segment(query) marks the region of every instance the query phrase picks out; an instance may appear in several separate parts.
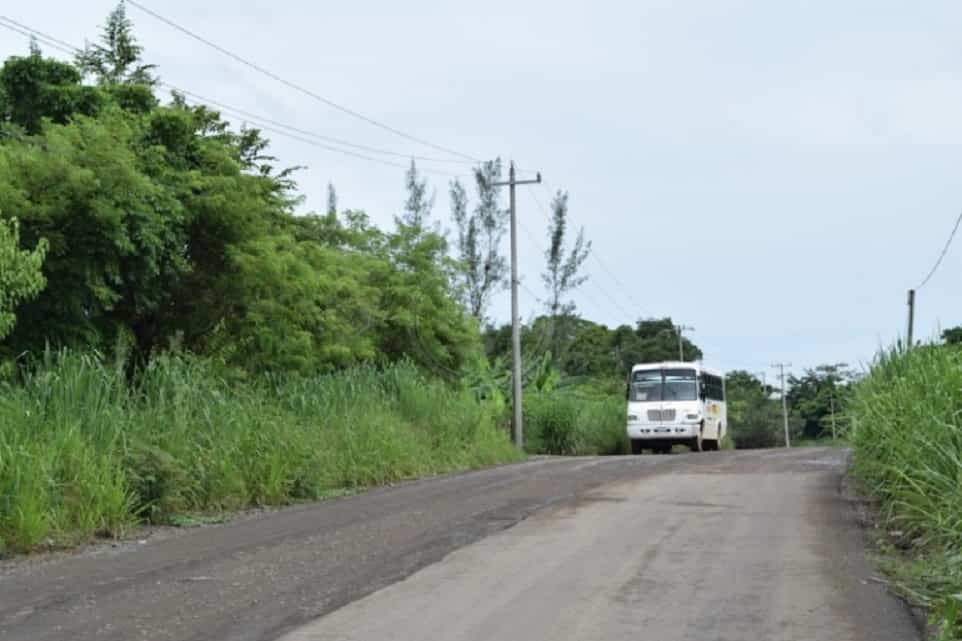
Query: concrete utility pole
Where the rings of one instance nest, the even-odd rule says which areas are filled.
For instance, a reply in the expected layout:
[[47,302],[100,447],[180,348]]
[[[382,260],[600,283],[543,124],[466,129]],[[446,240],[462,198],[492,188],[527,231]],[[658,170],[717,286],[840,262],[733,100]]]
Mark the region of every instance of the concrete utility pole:
[[683,331],[693,331],[696,329],[694,327],[682,325],[677,325],[676,330],[678,338],[679,350],[679,360],[684,363],[683,338]]
[[516,185],[534,184],[541,183],[541,175],[539,171],[535,180],[516,180],[515,164],[511,160],[508,181],[493,183],[493,186],[509,186],[510,196],[510,225],[511,271],[512,325],[512,388],[513,416],[512,427],[513,441],[519,449],[523,447],[522,404],[521,347],[520,316],[518,288],[520,282],[518,272],[516,190]]
[[916,290],[910,289],[908,292],[908,313],[907,336],[907,349],[911,351],[913,344],[914,322],[915,298]]
[[833,441],[835,441],[837,432],[836,427],[835,411],[834,398],[834,393],[830,394],[831,413],[832,435]]
[[780,369],[781,392],[783,413],[784,427],[785,443],[786,449],[791,447],[790,439],[788,413],[787,405],[786,390],[785,367],[791,367],[791,363],[776,363],[770,367]]

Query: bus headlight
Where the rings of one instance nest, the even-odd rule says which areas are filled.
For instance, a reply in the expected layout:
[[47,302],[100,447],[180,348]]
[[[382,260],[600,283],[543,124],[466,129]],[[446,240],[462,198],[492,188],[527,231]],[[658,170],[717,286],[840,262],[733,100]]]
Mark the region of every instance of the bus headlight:
[[635,422],[639,420],[638,416],[633,414],[629,414],[627,417],[628,421],[633,422]]
[[696,422],[700,420],[700,415],[696,413],[690,413],[686,415],[686,419],[690,421],[694,421]]

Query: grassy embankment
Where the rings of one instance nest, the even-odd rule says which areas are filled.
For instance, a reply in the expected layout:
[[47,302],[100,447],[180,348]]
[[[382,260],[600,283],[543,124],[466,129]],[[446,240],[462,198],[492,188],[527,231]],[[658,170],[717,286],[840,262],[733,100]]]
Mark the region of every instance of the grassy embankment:
[[0,383],[0,554],[75,544],[95,536],[114,536],[140,521],[170,522],[182,514],[222,513],[251,506],[276,505],[319,498],[342,490],[519,459],[499,425],[500,414],[471,395],[425,378],[415,368],[397,364],[384,370],[360,369],[324,377],[235,380],[206,361],[176,355],[157,359],[131,389],[122,371],[88,354],[53,354],[17,384]]
[[900,591],[913,603],[929,607],[942,639],[962,639],[962,348],[947,346],[925,346],[906,353],[898,349],[879,356],[866,378],[858,385],[851,410],[856,420],[853,438],[856,474],[881,502],[881,524],[889,534],[885,566]]

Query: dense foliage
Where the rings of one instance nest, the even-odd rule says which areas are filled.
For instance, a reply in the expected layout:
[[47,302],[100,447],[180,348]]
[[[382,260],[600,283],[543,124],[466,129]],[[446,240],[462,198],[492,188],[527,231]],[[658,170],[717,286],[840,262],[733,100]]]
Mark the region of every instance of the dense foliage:
[[[624,380],[633,364],[647,362],[679,360],[677,328],[670,318],[641,320],[634,326],[622,325],[613,329],[578,317],[562,314],[558,316],[547,315],[538,318],[523,329],[522,339],[534,357],[555,350],[552,355],[559,368],[566,376]],[[488,326],[484,333],[485,348],[490,357],[510,357],[510,325]],[[702,351],[687,337],[682,337],[685,361],[694,361],[702,358]]]
[[43,289],[45,282],[41,271],[41,267],[46,247],[45,243],[41,243],[32,251],[20,250],[19,229],[16,220],[10,222],[0,221],[0,340],[12,331],[16,319],[13,311],[19,303],[36,295]]
[[219,512],[254,505],[274,505],[315,498],[340,490],[457,469],[514,460],[519,456],[500,429],[498,408],[424,375],[411,365],[399,364],[383,370],[356,368],[342,373],[318,377],[271,376],[248,382],[236,380],[234,370],[217,367],[209,360],[171,353],[154,359],[131,387],[121,364],[82,354],[48,352],[19,385],[0,385],[0,549],[27,550],[40,546],[65,544],[97,534],[112,535],[141,519],[164,523],[185,512]]
[[962,488],[959,483],[962,461],[962,347],[929,345],[906,351],[898,349],[880,355],[865,378],[856,385],[850,409],[854,419],[855,470],[870,491],[882,500],[882,520],[894,545],[912,552],[908,557],[890,556],[889,564],[901,590],[916,603],[931,607],[944,639],[962,639]]
[[[266,143],[255,129],[233,132],[217,113],[177,98],[165,105],[155,96],[153,82],[121,15],[113,15],[103,44],[87,49],[76,66],[43,57],[35,47],[29,56],[10,58],[0,72],[0,221],[19,220],[22,246],[50,245],[42,268],[46,286],[32,299],[4,284],[5,305],[17,304],[17,324],[0,345],[5,354],[40,353],[47,345],[112,352],[120,344],[129,345],[139,364],[175,343],[197,354],[212,355],[247,371],[326,372],[357,364],[408,359],[455,372],[478,346],[476,325],[457,303],[454,263],[447,258],[447,242],[436,232],[400,221],[394,233],[377,230],[359,213],[293,216],[296,197],[290,171],[276,171],[264,153]],[[96,86],[82,84],[84,74],[95,76]]]
[[741,449],[766,448],[784,445],[783,415],[780,401],[773,399],[771,391],[756,376],[744,371],[733,371],[726,378],[726,387],[727,409],[730,433],[736,448]]

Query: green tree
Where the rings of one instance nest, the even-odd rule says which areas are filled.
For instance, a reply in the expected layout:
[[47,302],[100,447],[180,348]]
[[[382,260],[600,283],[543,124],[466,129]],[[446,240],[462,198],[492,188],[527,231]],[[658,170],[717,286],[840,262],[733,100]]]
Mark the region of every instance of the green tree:
[[499,206],[500,187],[494,186],[501,178],[502,167],[500,159],[484,163],[475,172],[478,202],[473,211],[469,211],[469,207],[466,190],[458,179],[451,183],[450,192],[452,216],[458,233],[457,254],[460,275],[459,280],[461,289],[467,308],[476,319],[482,320],[494,289],[506,285],[508,263],[501,250],[508,223],[508,212]]
[[46,241],[40,240],[32,251],[20,250],[19,226],[16,219],[7,221],[0,218],[0,339],[6,337],[12,330],[16,322],[15,310],[20,303],[37,295],[46,284],[41,268],[46,250]]
[[777,401],[772,399],[762,381],[746,371],[732,371],[726,377],[726,394],[728,423],[736,449],[766,448],[778,445],[783,439],[781,426],[782,420],[780,405]]
[[555,318],[573,313],[575,306],[573,302],[564,300],[569,293],[584,283],[589,278],[581,273],[581,269],[591,250],[591,243],[585,239],[583,227],[579,230],[574,243],[570,249],[566,246],[568,222],[568,193],[558,191],[551,204],[552,216],[548,229],[549,247],[545,252],[546,266],[542,279],[549,293],[549,299],[547,303],[549,313]]
[[142,48],[137,42],[133,34],[133,24],[127,16],[124,2],[120,3],[110,14],[101,34],[101,44],[88,44],[76,58],[76,65],[83,73],[94,75],[102,84],[132,84],[152,86],[158,82],[151,73],[155,66],[141,63]]
[[852,389],[851,385],[856,379],[855,373],[844,363],[820,365],[813,369],[807,369],[801,377],[792,376],[788,378],[789,389],[787,393],[787,399],[792,412],[802,424],[802,435],[807,438],[819,438],[830,430],[830,420],[833,407],[837,414],[848,399]]
[[958,326],[947,329],[942,332],[942,338],[945,344],[950,345],[955,345],[962,344],[962,326]]
[[38,48],[33,48],[29,56],[9,58],[0,70],[0,120],[22,128],[29,136],[40,133],[43,120],[48,119],[58,124],[66,124],[74,114],[95,115],[103,103],[103,96],[95,89],[81,85],[81,74],[71,65],[43,57]]
[[338,198],[334,184],[329,182],[327,186],[326,212],[328,216],[336,217],[338,210]]
[[416,229],[425,229],[434,205],[434,195],[428,196],[428,189],[427,180],[421,177],[417,169],[416,163],[413,159],[405,175],[405,186],[408,194],[404,207],[403,213],[398,220],[398,225],[403,224]]
[[[641,341],[641,347],[644,361],[660,361],[677,360],[679,356],[677,327],[671,318],[640,320],[637,325],[635,331]],[[703,355],[702,351],[687,337],[683,337],[682,342],[685,361],[696,361],[701,359]]]

